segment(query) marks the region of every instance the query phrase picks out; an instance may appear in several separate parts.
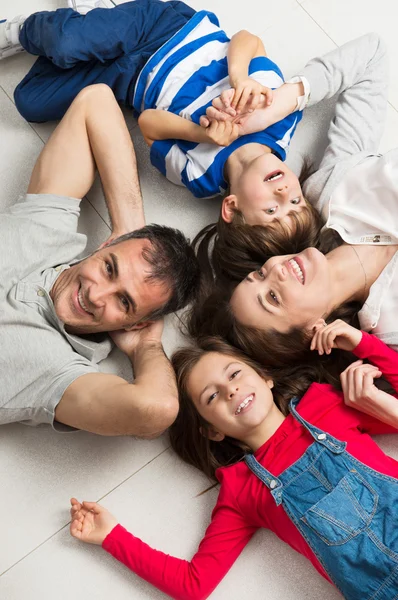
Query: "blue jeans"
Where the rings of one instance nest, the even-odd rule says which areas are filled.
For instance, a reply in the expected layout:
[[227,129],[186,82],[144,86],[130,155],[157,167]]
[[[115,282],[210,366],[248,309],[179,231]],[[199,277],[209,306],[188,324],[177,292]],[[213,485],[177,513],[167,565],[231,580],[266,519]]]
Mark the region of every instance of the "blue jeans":
[[194,10],[178,0],[166,2],[159,0],[136,0],[108,9],[94,9],[84,16],[70,9],[61,9],[36,13],[27,18],[20,34],[20,43],[29,53],[41,56],[13,93],[17,108],[25,119],[37,122],[60,119],[64,114],[77,94],[86,86],[97,83],[105,83],[111,87],[120,103],[131,106],[135,83],[139,73],[149,58],[195,14]]
[[277,505],[282,504],[286,512],[303,536],[333,582],[347,600],[398,600],[398,480],[378,473],[357,460],[346,451],[346,444],[310,424],[299,415],[296,409],[298,399],[293,399],[290,406],[291,413],[310,433],[314,441],[301,458],[276,478],[260,464],[253,455],[246,456],[245,460],[250,469],[269,489]]

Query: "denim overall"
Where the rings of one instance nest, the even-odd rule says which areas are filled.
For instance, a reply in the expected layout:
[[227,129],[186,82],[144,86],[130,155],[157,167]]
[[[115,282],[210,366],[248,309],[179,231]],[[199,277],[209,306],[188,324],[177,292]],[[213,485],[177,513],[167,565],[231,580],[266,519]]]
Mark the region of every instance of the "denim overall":
[[295,409],[299,400],[295,397],[290,404],[290,410],[294,418],[305,427],[315,440],[298,460],[276,478],[258,462],[253,455],[246,455],[245,461],[253,473],[266,485],[278,507],[281,503],[285,511],[303,536],[329,576],[346,600],[398,600],[398,480],[375,471],[352,457],[346,450],[346,443],[338,440],[304,420]]

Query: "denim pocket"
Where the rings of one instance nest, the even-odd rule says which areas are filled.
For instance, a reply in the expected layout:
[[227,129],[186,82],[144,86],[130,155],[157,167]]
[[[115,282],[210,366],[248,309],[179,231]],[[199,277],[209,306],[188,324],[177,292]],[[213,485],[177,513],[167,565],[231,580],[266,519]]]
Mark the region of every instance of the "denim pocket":
[[327,545],[340,545],[346,543],[364,530],[370,523],[376,511],[378,500],[378,494],[357,471],[351,470],[337,485],[334,489],[314,505],[301,517],[301,521],[319,536]]

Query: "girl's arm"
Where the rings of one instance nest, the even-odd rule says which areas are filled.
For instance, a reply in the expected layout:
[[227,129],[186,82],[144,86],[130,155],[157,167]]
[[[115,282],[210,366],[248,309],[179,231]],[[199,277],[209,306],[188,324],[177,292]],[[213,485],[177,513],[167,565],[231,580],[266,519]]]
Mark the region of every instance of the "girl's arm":
[[371,334],[362,331],[362,338],[359,344],[353,349],[353,353],[360,359],[367,359],[380,370],[384,378],[391,384],[398,396],[398,353],[389,347],[377,337]]
[[152,548],[124,529],[108,511],[96,503],[80,503],[75,499],[71,499],[72,509],[71,534],[82,541],[101,545],[109,553],[145,580],[173,598],[183,600],[199,600],[207,598],[226,574],[256,530],[254,526],[249,526],[242,516],[232,505],[228,499],[222,499],[222,489],[212,516],[212,520],[198,549],[191,561],[179,559]]

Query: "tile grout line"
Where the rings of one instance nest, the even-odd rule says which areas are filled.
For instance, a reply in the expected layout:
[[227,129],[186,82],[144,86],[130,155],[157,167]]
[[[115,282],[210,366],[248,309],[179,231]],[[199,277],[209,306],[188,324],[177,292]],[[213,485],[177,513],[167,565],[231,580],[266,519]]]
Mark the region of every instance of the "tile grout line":
[[[0,578],[33,553],[57,535],[67,527],[70,525],[70,521],[67,523],[43,541],[22,557],[0,574]],[[136,471],[126,478],[105,494],[98,499],[98,503],[105,498],[110,494],[117,489],[134,476],[170,449],[170,446],[168,446],[156,456],[149,461],[143,465]]]

